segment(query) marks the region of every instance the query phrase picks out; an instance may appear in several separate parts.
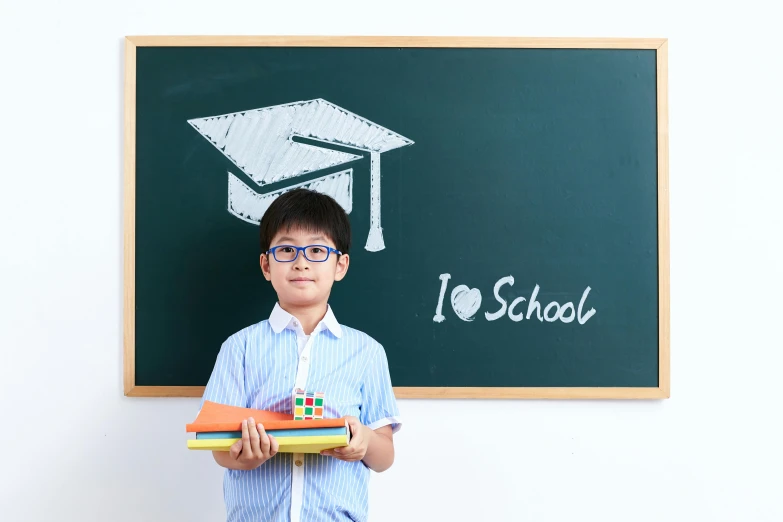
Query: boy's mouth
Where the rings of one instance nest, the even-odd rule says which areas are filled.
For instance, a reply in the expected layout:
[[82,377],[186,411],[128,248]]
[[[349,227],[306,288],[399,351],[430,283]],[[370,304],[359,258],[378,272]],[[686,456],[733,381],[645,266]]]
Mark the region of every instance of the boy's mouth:
[[313,280],[308,278],[300,277],[298,278],[294,278],[290,280],[291,282],[296,283],[302,284],[306,283],[313,282]]

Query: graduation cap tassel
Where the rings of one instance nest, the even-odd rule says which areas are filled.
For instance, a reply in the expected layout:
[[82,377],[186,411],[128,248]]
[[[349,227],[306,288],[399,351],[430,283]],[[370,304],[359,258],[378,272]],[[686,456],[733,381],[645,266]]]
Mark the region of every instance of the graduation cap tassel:
[[365,249],[372,252],[377,252],[385,248],[381,224],[380,172],[380,152],[371,152],[370,157],[371,162],[370,185],[370,192],[371,198],[370,207],[370,228],[366,244]]

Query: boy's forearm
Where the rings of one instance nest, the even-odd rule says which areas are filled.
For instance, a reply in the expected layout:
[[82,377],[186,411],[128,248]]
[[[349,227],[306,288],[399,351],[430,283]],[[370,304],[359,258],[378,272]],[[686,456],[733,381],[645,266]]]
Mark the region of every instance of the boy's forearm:
[[375,471],[380,473],[390,468],[394,460],[394,450],[391,426],[385,426],[374,431],[367,427],[369,439],[370,438],[366,454],[362,460],[366,466]]
[[215,461],[221,466],[225,468],[236,470],[244,470],[248,469],[244,467],[232,457],[229,451],[212,451],[213,456]]

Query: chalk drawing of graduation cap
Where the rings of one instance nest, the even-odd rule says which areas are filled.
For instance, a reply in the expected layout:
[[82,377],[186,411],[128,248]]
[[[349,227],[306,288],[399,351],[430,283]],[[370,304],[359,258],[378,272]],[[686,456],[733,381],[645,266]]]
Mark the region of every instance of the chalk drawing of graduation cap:
[[[370,229],[365,247],[369,251],[379,251],[385,248],[381,226],[380,169],[380,156],[384,152],[413,144],[411,140],[321,98],[221,115],[191,119],[187,122],[257,184],[259,192],[228,171],[228,211],[246,222],[258,224],[271,203],[283,193],[298,187],[305,187],[331,196],[350,214],[353,204],[353,167],[318,177],[319,171],[335,168],[370,155]],[[270,189],[271,184],[282,188]]]

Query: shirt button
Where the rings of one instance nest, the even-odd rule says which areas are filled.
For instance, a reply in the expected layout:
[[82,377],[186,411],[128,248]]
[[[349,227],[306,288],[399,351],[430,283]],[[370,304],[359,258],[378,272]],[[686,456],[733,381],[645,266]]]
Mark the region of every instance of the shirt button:
[[293,324],[294,327],[298,327],[299,325],[297,321],[295,319],[292,324]]
[[308,358],[307,356],[304,356],[300,359],[304,362],[307,362]]
[[297,467],[301,467],[303,463],[301,460],[297,460],[296,459],[295,464]]

